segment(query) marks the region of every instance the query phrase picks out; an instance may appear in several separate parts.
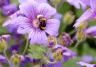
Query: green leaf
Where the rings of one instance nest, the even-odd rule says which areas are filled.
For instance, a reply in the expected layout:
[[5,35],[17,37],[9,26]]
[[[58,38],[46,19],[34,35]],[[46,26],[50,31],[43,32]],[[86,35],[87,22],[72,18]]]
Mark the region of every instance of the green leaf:
[[45,47],[38,45],[30,45],[29,51],[28,49],[30,55],[34,58],[38,59],[42,58],[44,54],[47,50]]

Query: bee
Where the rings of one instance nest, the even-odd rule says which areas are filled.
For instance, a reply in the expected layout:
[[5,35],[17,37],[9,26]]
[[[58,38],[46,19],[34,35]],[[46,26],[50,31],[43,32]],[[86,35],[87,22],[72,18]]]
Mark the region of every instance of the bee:
[[38,19],[39,21],[39,26],[40,30],[45,30],[46,28],[46,23],[47,21],[45,17],[41,16],[40,15]]

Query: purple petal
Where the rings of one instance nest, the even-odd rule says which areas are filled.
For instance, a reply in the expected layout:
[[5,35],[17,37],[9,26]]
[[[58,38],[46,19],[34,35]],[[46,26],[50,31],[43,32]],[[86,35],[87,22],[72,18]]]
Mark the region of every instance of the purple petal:
[[93,11],[96,11],[96,0],[90,0],[90,4]]
[[41,3],[46,3],[48,1],[46,0],[19,0],[19,3],[23,3],[36,1],[36,2]]
[[74,6],[78,9],[80,9],[80,0],[74,0],[76,1],[72,0],[67,0],[68,3]]
[[29,35],[29,39],[32,39],[30,40],[31,44],[41,44],[46,45],[48,41],[47,42],[47,37],[44,31],[32,30]]
[[0,55],[0,62],[3,63],[7,63],[6,57],[5,57],[2,55]]
[[56,14],[56,9],[50,6],[49,4],[45,3],[41,3],[38,8],[38,12],[47,18],[50,18]]
[[90,36],[96,37],[96,26],[91,26],[93,27],[89,27],[89,28],[85,30],[85,33]]
[[31,3],[22,3],[20,6],[20,11],[21,13],[26,15],[28,18],[32,20],[32,19],[36,18],[37,11],[36,13],[38,5],[38,3],[34,2],[33,2]]
[[90,64],[80,61],[82,62],[77,62],[77,64],[79,64],[81,66],[92,67],[94,67],[95,64]]
[[61,61],[58,62],[53,64],[50,64],[50,63],[45,66],[47,67],[63,67],[63,62]]
[[45,30],[48,34],[56,36],[58,35],[59,25],[60,27],[60,21],[56,19],[49,19],[47,22],[46,30]]
[[0,0],[0,7],[2,7],[6,5],[10,4],[10,0]]
[[19,17],[19,19],[18,19],[20,24],[19,25],[17,32],[20,34],[25,34],[31,31],[31,26],[29,22],[31,21],[27,18],[25,17]]
[[87,21],[93,18],[94,17],[94,13],[89,9],[82,14],[84,15],[80,15],[82,16],[78,19],[77,20],[75,24],[74,23],[74,27],[78,27],[81,23],[84,23],[84,21]]
[[12,14],[18,10],[16,5],[15,4],[12,4],[4,6],[2,10],[3,14],[7,16]]
[[81,60],[84,62],[91,63],[94,59],[92,56],[88,55],[84,55]]
[[89,33],[93,31],[96,31],[96,26],[91,26],[93,27],[88,27],[90,28],[86,29],[86,33]]

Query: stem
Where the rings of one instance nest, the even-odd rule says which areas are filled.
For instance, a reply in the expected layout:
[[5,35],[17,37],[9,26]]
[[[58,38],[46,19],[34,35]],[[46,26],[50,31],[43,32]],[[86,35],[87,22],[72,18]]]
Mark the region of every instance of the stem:
[[69,33],[71,35],[77,31],[73,30]]
[[15,65],[14,63],[14,67],[19,67],[19,64],[17,64]]
[[5,52],[3,52],[7,60],[10,67],[13,67],[12,63],[10,61],[7,56],[6,52],[6,48],[4,51]]
[[76,49],[81,42],[77,42],[75,46]]
[[23,56],[26,52],[28,47],[29,41],[29,39],[26,39],[26,44],[23,52]]

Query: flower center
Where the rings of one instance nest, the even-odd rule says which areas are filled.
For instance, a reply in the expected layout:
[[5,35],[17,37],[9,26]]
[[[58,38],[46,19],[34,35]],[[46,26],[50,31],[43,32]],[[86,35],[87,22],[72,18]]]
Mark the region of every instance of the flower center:
[[36,19],[34,20],[33,21],[33,25],[35,28],[39,28],[41,30],[45,30],[46,29],[46,25],[47,19],[43,16],[42,15],[38,15]]
[[46,28],[46,23],[47,21],[45,17],[41,15],[38,15],[37,18],[39,21],[39,29],[41,30],[45,30]]

